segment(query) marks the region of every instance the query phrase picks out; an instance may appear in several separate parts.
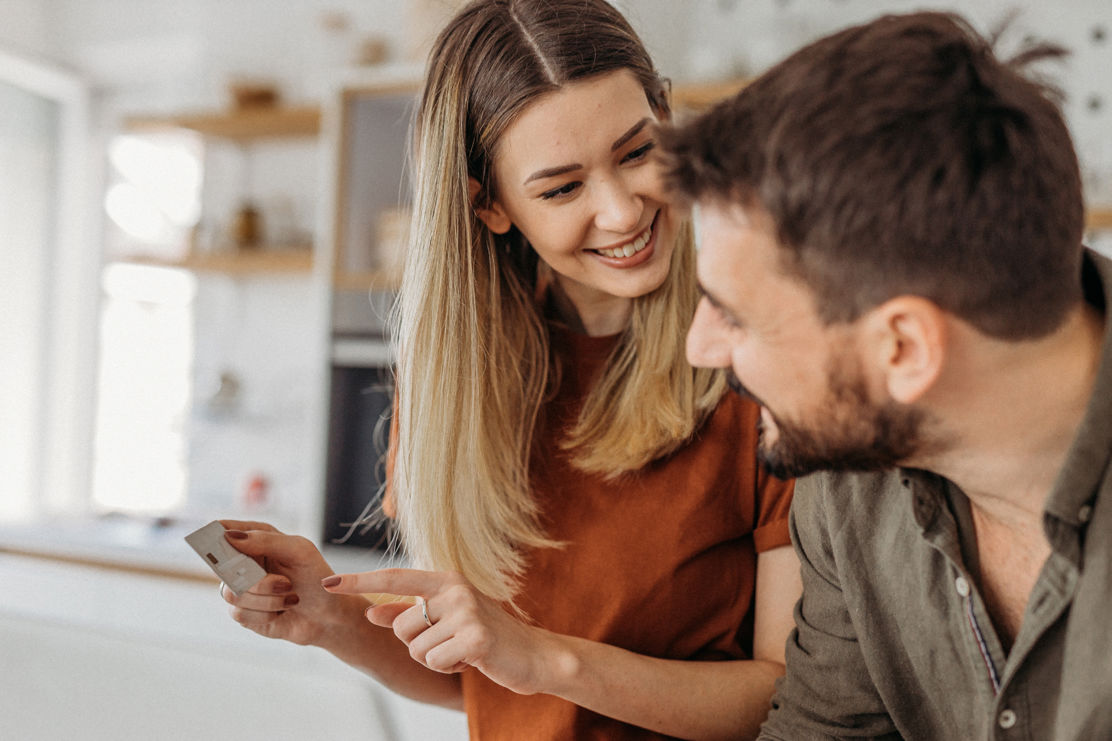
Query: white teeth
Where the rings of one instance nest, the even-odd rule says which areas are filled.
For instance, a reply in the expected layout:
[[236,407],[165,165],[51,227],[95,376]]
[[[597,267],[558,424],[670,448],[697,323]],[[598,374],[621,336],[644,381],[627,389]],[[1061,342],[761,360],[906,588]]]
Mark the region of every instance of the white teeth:
[[639,237],[621,247],[610,249],[601,249],[597,250],[601,255],[612,258],[623,257],[629,257],[643,249],[651,238],[652,232],[651,228],[645,230]]

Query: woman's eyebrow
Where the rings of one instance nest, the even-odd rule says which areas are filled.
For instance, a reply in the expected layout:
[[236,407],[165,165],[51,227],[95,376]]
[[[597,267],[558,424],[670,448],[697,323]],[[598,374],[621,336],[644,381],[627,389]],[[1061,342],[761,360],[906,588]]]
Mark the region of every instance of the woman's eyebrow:
[[533,173],[526,178],[523,184],[525,185],[534,180],[557,176],[582,168],[583,167],[579,162],[540,170]]
[[611,151],[617,150],[640,132],[651,120],[648,116],[639,121],[613,143],[611,147]]
[[[526,185],[534,180],[557,176],[582,168],[582,164],[576,163],[542,169],[530,174],[524,181],[522,185]],[[640,132],[652,120],[646,116],[635,124],[612,144],[611,151],[617,150]]]

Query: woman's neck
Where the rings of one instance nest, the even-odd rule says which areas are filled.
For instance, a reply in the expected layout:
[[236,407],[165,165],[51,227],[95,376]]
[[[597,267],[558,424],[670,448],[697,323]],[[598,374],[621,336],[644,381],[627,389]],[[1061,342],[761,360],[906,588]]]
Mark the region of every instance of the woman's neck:
[[551,286],[552,297],[557,311],[563,321],[574,331],[591,336],[606,336],[620,333],[627,327],[631,319],[633,303],[632,299],[604,293],[563,278],[557,275]]

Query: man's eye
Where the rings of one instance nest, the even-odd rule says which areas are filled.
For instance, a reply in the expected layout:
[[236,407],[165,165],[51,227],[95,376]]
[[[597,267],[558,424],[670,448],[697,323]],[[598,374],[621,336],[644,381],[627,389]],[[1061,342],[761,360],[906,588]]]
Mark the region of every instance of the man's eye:
[[574,190],[578,188],[580,184],[579,182],[571,182],[557,188],[541,193],[541,198],[547,200],[571,194]]
[[717,319],[731,329],[740,329],[741,327],[738,321],[716,304],[712,303],[710,304]]
[[623,159],[623,163],[637,161],[645,158],[652,149],[656,146],[654,141],[649,141],[626,155]]

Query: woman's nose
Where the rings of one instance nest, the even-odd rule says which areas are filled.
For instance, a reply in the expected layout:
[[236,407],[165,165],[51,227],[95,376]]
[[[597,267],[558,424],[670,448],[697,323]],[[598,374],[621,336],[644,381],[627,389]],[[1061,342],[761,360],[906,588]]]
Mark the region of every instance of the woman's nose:
[[630,185],[621,176],[608,179],[600,186],[596,212],[595,221],[598,228],[604,231],[626,235],[631,233],[640,225],[644,208],[643,200]]

